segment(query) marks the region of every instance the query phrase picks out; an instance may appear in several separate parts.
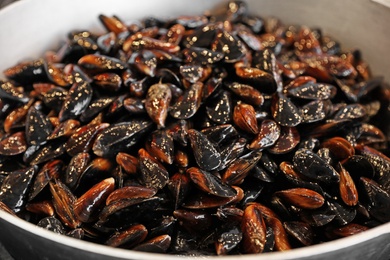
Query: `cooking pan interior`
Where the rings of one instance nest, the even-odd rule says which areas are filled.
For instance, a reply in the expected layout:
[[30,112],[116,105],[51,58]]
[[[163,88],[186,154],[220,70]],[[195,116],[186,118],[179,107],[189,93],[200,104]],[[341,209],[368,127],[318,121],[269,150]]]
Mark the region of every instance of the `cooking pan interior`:
[[[24,0],[11,5],[0,11],[0,72],[20,61],[41,56],[45,50],[58,48],[60,42],[70,30],[87,28],[93,31],[103,31],[96,16],[102,13],[109,15],[115,14],[126,20],[139,19],[148,16],[167,17],[188,14],[198,14],[221,3],[221,1],[199,0],[195,1],[185,0],[148,0],[140,1],[118,0],[109,1],[103,0],[66,0],[61,1],[47,0]],[[247,2],[252,12],[264,16],[275,16],[281,18],[284,23],[302,24],[323,29],[324,33],[339,39],[344,49],[357,48],[362,50],[364,59],[370,64],[375,75],[383,75],[388,82],[390,78],[390,59],[386,58],[390,44],[390,9],[368,0],[346,0],[342,1],[332,0],[296,0],[292,1],[278,0],[269,1],[249,0]],[[0,211],[0,239],[17,259],[173,259],[177,257],[134,252],[97,245],[57,235],[38,228],[33,225]],[[390,254],[390,223],[345,239],[283,253],[274,253],[262,255],[234,256],[221,258],[226,259],[238,258],[244,260],[259,259],[329,259],[333,257],[340,259],[387,259]]]
[[[103,29],[96,17],[102,13],[109,15],[115,14],[126,20],[134,20],[153,15],[157,17],[170,17],[189,14],[199,14],[206,10],[214,7],[224,1],[218,0],[199,0],[195,3],[187,0],[175,0],[161,1],[155,0],[135,1],[117,0],[107,3],[102,0],[87,0],[82,2],[74,0],[64,1],[39,0],[35,2],[28,0],[15,3],[2,10],[0,18],[0,51],[1,55],[0,72],[20,61],[30,58],[38,57],[43,54],[45,50],[58,48],[60,42],[70,30],[87,28],[93,31],[102,31]],[[320,0],[316,1],[306,0],[296,0],[292,1],[278,0],[269,1],[261,0],[246,0],[251,11],[262,16],[273,16],[278,17],[287,24],[300,24],[323,29],[324,33],[332,36],[341,42],[343,48],[348,49],[358,48],[363,51],[363,57],[370,65],[375,75],[383,75],[388,82],[390,78],[390,60],[385,58],[390,44],[390,8],[369,0]]]

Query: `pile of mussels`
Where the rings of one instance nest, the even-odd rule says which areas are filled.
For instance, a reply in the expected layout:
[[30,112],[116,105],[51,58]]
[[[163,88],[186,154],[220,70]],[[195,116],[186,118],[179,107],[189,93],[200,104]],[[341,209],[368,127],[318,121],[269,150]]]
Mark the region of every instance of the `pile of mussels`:
[[322,34],[320,29],[285,25],[275,18],[265,19],[249,14],[245,2],[233,1],[228,4],[223,15],[182,16],[167,20],[147,18],[139,22],[125,23],[117,17],[98,16],[107,31],[104,35],[86,31],[73,31],[58,51],[46,53],[44,58],[18,64],[4,71],[7,80],[0,81],[0,108],[1,130],[0,153],[1,209],[42,227],[69,236],[112,246],[152,252],[192,255],[259,253],[307,246],[355,234],[390,221],[390,160],[387,156],[390,91],[381,77],[373,77],[359,50],[344,52],[337,41]]

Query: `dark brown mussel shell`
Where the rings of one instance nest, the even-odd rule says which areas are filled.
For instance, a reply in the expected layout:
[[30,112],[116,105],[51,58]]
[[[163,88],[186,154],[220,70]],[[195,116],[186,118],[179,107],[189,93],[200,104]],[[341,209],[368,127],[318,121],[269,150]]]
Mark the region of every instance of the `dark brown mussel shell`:
[[42,146],[30,146],[29,148],[32,148],[31,154],[27,154],[28,148],[26,151],[24,155],[24,158],[25,162],[31,164],[29,165],[34,165],[49,161],[49,160],[54,159],[64,154],[66,151],[65,146],[67,145],[61,140],[54,140],[50,142],[49,142]]
[[151,134],[147,141],[145,145],[146,150],[153,156],[162,162],[164,162],[168,164],[172,164],[173,163],[174,151],[174,145],[172,136],[171,136],[165,131],[161,130],[157,130],[152,133]]
[[105,203],[106,199],[114,190],[115,186],[115,182],[114,178],[108,178],[95,185],[86,192],[75,201],[73,207],[74,213],[78,220],[84,223],[88,222],[93,221],[93,217],[99,209]]
[[162,198],[155,196],[148,198],[122,199],[114,201],[104,207],[102,211],[99,214],[99,219],[97,223],[98,224],[110,229],[115,228],[120,228],[131,226],[131,222],[138,222],[142,219],[143,223],[147,219],[147,215],[144,214],[151,210],[156,210],[161,203],[162,202]]
[[209,141],[205,135],[198,131],[194,129],[190,129],[188,132],[188,137],[190,141],[191,146],[194,153],[195,159],[199,167],[207,171],[213,170],[220,166],[221,162],[221,156],[214,145]]
[[167,131],[173,138],[173,139],[179,143],[184,146],[187,146],[187,137],[190,124],[187,120],[178,120],[170,125],[167,129]]
[[73,83],[73,79],[71,75],[66,74],[62,68],[56,64],[49,63],[45,63],[45,65],[46,73],[50,81],[52,81],[55,85],[63,87],[67,87],[71,85]]
[[216,35],[216,37],[215,41],[212,45],[212,50],[215,51],[220,52],[224,54],[224,61],[228,63],[234,63],[242,59],[245,55],[247,50],[246,49],[244,45],[238,38],[238,37],[224,30]]
[[68,167],[67,167],[65,175],[63,179],[64,183],[72,190],[73,190],[77,187],[81,177],[83,173],[89,164],[91,159],[89,153],[79,153],[72,157],[72,158],[69,163]]
[[122,85],[122,79],[118,74],[114,73],[100,73],[102,74],[98,74],[93,77],[93,83],[97,85],[100,88],[104,90],[113,91],[118,91],[121,89]]
[[26,122],[26,140],[29,145],[41,145],[45,143],[48,137],[52,131],[52,125],[46,115],[39,110],[34,106],[32,106],[29,110],[27,115]]
[[73,194],[65,184],[58,180],[55,180],[49,183],[51,193],[53,197],[52,201],[57,215],[64,224],[69,227],[74,229],[80,226],[81,222],[77,219],[73,210],[73,206],[76,198]]
[[29,200],[30,201],[40,194],[43,189],[48,185],[51,180],[57,179],[59,178],[61,173],[62,173],[63,162],[60,160],[53,160],[43,165],[36,175],[28,196]]
[[273,76],[270,74],[262,70],[256,68],[246,67],[242,67],[238,66],[237,68],[236,66],[236,73],[239,78],[239,82],[253,86],[262,93],[267,94],[272,94],[276,92],[277,90],[277,85],[275,80]]
[[202,170],[198,168],[192,167],[187,170],[189,177],[196,186],[198,188],[207,193],[220,197],[232,197],[236,195],[235,191],[232,187],[228,185],[223,183],[222,180],[210,173],[206,171]]
[[271,109],[272,111],[272,115],[275,121],[282,126],[293,127],[301,123],[302,119],[302,115],[300,114],[300,110],[285,96],[283,94],[279,93],[279,94],[274,96],[272,105]]
[[233,116],[233,120],[236,126],[249,133],[256,134],[257,134],[259,130],[258,128],[255,110],[254,109],[251,105],[243,103],[239,103],[234,107]]
[[137,224],[137,225],[130,226],[130,227],[122,231],[112,234],[105,244],[109,246],[116,247],[118,247],[131,248],[140,243],[146,238],[148,232],[145,226],[141,224]]
[[320,185],[315,182],[312,182],[304,180],[299,172],[294,168],[293,164],[283,161],[285,162],[280,163],[279,167],[284,176],[289,183],[295,187],[299,187],[309,189],[314,191],[318,193],[323,196],[324,196],[324,192]]
[[55,87],[42,94],[42,100],[46,106],[49,106],[47,107],[57,110],[55,111],[60,111],[61,108],[63,103],[68,95],[68,90],[65,89],[60,87]]
[[245,102],[246,102],[251,105],[256,106],[261,106],[264,102],[264,98],[260,91],[249,85],[236,82],[232,82],[232,83],[225,84],[232,92],[238,96]]
[[26,210],[32,213],[38,214],[39,215],[54,216],[55,212],[54,206],[53,205],[51,201],[45,200],[44,201],[36,202],[30,202],[27,204],[26,205]]
[[316,100],[314,100],[306,104],[299,109],[302,116],[302,123],[311,123],[320,121],[324,119],[325,119],[328,114],[331,103],[328,101]]
[[185,32],[185,27],[181,24],[173,24],[168,30],[166,34],[162,36],[164,40],[170,43],[177,44],[177,45],[180,43]]
[[364,108],[361,104],[350,104],[352,105],[348,105],[341,109],[335,114],[334,118],[335,120],[352,119],[359,119],[363,118],[366,114],[366,110]]
[[283,225],[286,231],[289,235],[293,237],[297,240],[302,244],[306,246],[313,244],[315,234],[310,225],[306,223],[298,221],[291,221],[287,222],[284,222]]
[[231,163],[223,174],[222,177],[222,181],[228,184],[233,184],[237,185],[241,183],[249,173],[249,172],[257,163],[260,159],[262,155],[262,153],[257,151],[253,151],[238,158]]
[[117,41],[118,39],[115,33],[111,32],[109,32],[98,37],[96,41],[97,44],[104,54],[110,54],[114,52],[116,50],[117,46]]
[[80,126],[80,122],[76,120],[70,119],[63,122],[56,126],[49,136],[48,135],[47,140],[52,140],[58,138],[64,137],[68,137],[72,135],[79,127]]
[[209,119],[218,124],[226,124],[230,122],[232,118],[233,110],[232,112],[233,106],[231,96],[229,92],[224,91],[220,93],[220,94],[210,101],[209,105],[207,105],[206,110],[207,115]]
[[153,197],[156,193],[157,191],[154,189],[141,186],[126,186],[115,190],[109,194],[105,202],[107,206],[108,205],[117,201],[123,200],[138,199],[145,199]]
[[217,96],[222,88],[223,83],[223,79],[222,76],[218,75],[217,75],[209,78],[204,84],[203,90],[203,94],[202,99],[205,100],[209,98],[209,97],[212,98]]
[[260,149],[264,149],[271,146],[275,144],[275,143],[279,138],[281,134],[280,126],[274,121],[272,120],[267,119],[262,121],[260,127],[259,132],[248,147],[250,149],[255,150]]
[[115,16],[109,17],[105,15],[101,14],[99,15],[99,19],[104,26],[107,30],[116,34],[117,35],[121,33],[126,32],[128,31],[126,26],[119,18]]
[[221,163],[219,167],[216,169],[221,170],[223,170],[224,169],[232,163],[236,158],[240,156],[244,153],[247,142],[247,140],[243,138],[237,139],[239,140],[234,139],[230,142],[222,146],[220,153],[221,157]]
[[264,250],[266,241],[266,226],[262,215],[258,208],[253,205],[250,205],[245,208],[241,226],[243,237],[242,236],[243,249],[245,253],[260,253]]
[[0,80],[0,98],[21,102],[25,103],[29,101],[29,99],[24,92],[17,88],[16,87],[15,85],[8,81],[5,82]]
[[37,226],[53,232],[59,234],[65,234],[65,229],[61,221],[55,217],[53,216],[49,216],[51,217],[46,217],[40,220],[37,224]]
[[331,227],[327,228],[327,236],[331,237],[332,238],[347,237],[356,234],[360,233],[369,229],[367,226],[362,225],[354,223],[351,223],[341,227]]
[[168,107],[170,106],[170,102],[172,98],[172,93],[170,88],[168,84],[157,83],[151,86],[148,91],[145,102],[145,108],[150,118],[157,124],[159,128],[165,127],[165,123],[168,113]]
[[176,173],[170,178],[168,183],[167,186],[173,197],[175,202],[175,209],[177,209],[183,202],[186,198],[190,191],[192,185],[190,179],[187,174],[183,173]]
[[205,211],[199,210],[191,210],[182,209],[178,210],[175,210],[173,213],[174,217],[176,217],[178,221],[178,223],[191,233],[195,234],[199,234],[207,230],[211,227],[213,223],[213,219],[211,215]]
[[156,75],[157,65],[157,59],[153,52],[152,52],[148,50],[143,50],[139,52],[134,52],[130,57],[128,61],[129,64],[138,70],[138,72],[142,73],[148,76],[153,77]]
[[326,202],[326,203],[331,213],[331,214],[335,215],[334,219],[333,220],[334,223],[337,223],[337,225],[345,225],[352,222],[355,218],[357,213],[356,209],[352,207],[345,206],[338,202],[334,200],[330,199],[329,198]]
[[295,127],[281,127],[281,132],[280,136],[273,146],[269,148],[268,149],[269,152],[275,154],[284,154],[292,151],[299,143],[301,139],[300,140],[300,135],[298,131]]
[[335,182],[339,181],[339,175],[335,169],[325,161],[316,154],[309,150],[301,149],[295,153],[293,160],[294,166],[299,172],[301,174],[313,180],[318,180],[324,182]]
[[172,43],[166,42],[161,40],[146,36],[141,36],[141,37],[132,41],[130,45],[126,45],[126,41],[124,44],[124,48],[122,48],[126,51],[125,45],[126,46],[129,46],[131,50],[136,51],[143,49],[151,50],[155,49],[159,50],[173,54],[175,54],[180,51],[180,46],[177,45]]
[[146,187],[151,188],[160,189],[164,187],[168,183],[169,179],[169,174],[165,167],[155,159],[142,148],[138,151],[139,157],[139,161],[140,177],[141,181]]
[[148,252],[159,253],[164,253],[169,249],[171,242],[171,236],[165,234],[153,238],[134,247],[133,250],[138,251]]
[[187,48],[194,47],[203,47],[205,48],[210,47],[212,42],[215,38],[217,33],[221,31],[221,24],[219,23],[212,23],[200,27],[194,30],[193,33],[183,38],[182,44]]
[[110,126],[109,125],[108,123],[101,123],[103,124],[98,124],[86,125],[77,129],[70,137],[67,142],[66,141],[65,148],[66,150],[69,155],[74,156],[79,153],[84,152],[89,152],[91,149],[94,143],[94,141],[99,132],[100,132],[104,129],[105,129]]
[[190,63],[199,64],[204,66],[206,65],[210,65],[218,62],[224,58],[224,54],[221,52],[217,51],[213,51],[209,49],[198,47],[191,47],[183,50],[183,54],[185,58],[186,62]]
[[0,141],[0,155],[4,155],[9,156],[20,154],[26,151],[27,147],[27,143],[26,141],[25,134],[22,132],[17,132],[5,138]]
[[96,138],[92,148],[94,153],[99,156],[106,157],[110,157],[115,156],[117,152],[126,150],[137,143],[142,135],[149,130],[152,125],[150,121],[140,120],[134,120],[129,122],[112,125],[100,132]]
[[9,113],[5,118],[3,124],[4,131],[9,134],[13,129],[18,128],[25,126],[25,122],[24,121],[28,112],[30,108],[34,103],[34,99],[32,99],[27,103],[22,106],[14,108]]
[[336,156],[337,159],[342,160],[347,159],[354,155],[355,153],[354,147],[345,139],[341,137],[333,137],[322,142],[321,147],[328,148],[333,155]]
[[360,181],[363,187],[364,195],[368,202],[369,210],[370,215],[374,218],[383,223],[388,222],[389,220],[389,216],[386,209],[388,209],[390,204],[390,195],[384,190],[375,182],[365,177],[361,177]]
[[235,30],[238,30],[237,35],[242,42],[249,48],[254,51],[258,51],[262,48],[260,40],[248,27],[242,24],[239,24],[241,25],[235,27]]
[[338,165],[340,177],[339,189],[341,198],[346,205],[351,206],[356,206],[359,200],[358,195],[358,191],[354,182],[351,176],[347,170],[340,164]]
[[16,213],[18,213],[27,202],[27,197],[29,190],[34,178],[36,173],[38,170],[38,166],[31,166],[31,167],[18,170],[12,172],[4,179],[0,188],[1,191],[0,196],[0,200],[10,209]]
[[100,113],[102,112],[112,104],[114,100],[114,98],[110,97],[101,97],[103,98],[96,99],[91,101],[87,108],[83,112],[80,117],[80,121],[85,122],[89,122],[94,118]]
[[314,191],[308,189],[302,188],[294,188],[292,189],[284,190],[276,192],[276,195],[280,197],[289,203],[290,203],[300,208],[309,209],[315,209],[320,207],[324,204],[325,200],[323,196],[320,194]]
[[337,84],[349,100],[353,102],[357,102],[361,99],[371,91],[380,86],[383,81],[383,77],[373,77],[371,79],[354,84],[348,84],[342,80],[338,79],[335,80]]
[[311,82],[308,82],[301,85],[293,87],[287,89],[287,94],[296,98],[312,100],[325,100],[331,98],[335,89],[335,87],[331,85],[327,84]]
[[201,191],[195,192],[194,193],[189,195],[187,199],[184,200],[183,205],[182,203],[183,208],[192,209],[208,209],[215,208],[223,206],[230,204],[234,204],[238,202],[240,202],[243,197],[243,193],[242,189],[236,186],[232,186],[236,193],[236,195],[231,197],[220,197],[209,194]]
[[227,227],[219,232],[219,234],[218,238],[215,243],[215,246],[217,255],[226,255],[232,250],[236,247],[238,246],[242,239],[242,233],[241,231],[238,227],[235,226],[231,227]]
[[123,101],[123,105],[124,107],[129,113],[134,114],[143,114],[147,113],[146,110],[144,102],[141,99],[137,98],[127,98]]
[[225,206],[227,207],[222,207],[218,208],[216,215],[217,216],[219,220],[232,224],[237,224],[241,222],[244,211],[241,209],[237,207],[233,206]]
[[59,113],[59,118],[60,122],[70,119],[75,119],[84,112],[87,108],[92,98],[93,91],[90,85],[86,82],[82,82],[80,83],[76,83],[72,86],[63,102],[61,110]]
[[187,119],[193,116],[198,110],[201,104],[202,98],[203,83],[199,82],[193,84],[187,89],[185,91],[182,96],[179,97],[176,101],[171,107],[169,112],[171,116],[177,119]]
[[[38,59],[33,61],[23,62],[16,65],[7,69],[4,71],[4,75],[9,79],[17,82],[20,84],[31,84],[35,82],[40,82],[45,81],[47,80],[47,76],[45,72],[44,66],[44,62],[42,59]],[[3,88],[2,86],[1,89]]]
[[[375,178],[375,179],[381,186],[385,191],[389,193],[390,191],[390,180],[389,176],[390,170],[389,172],[390,166],[390,160],[385,155],[374,149],[366,146],[360,147],[362,146],[356,146],[355,151],[357,150],[359,154],[363,155],[367,161],[371,164],[374,170]],[[369,171],[368,174],[369,174],[373,173]]]
[[201,79],[203,75],[205,68],[199,65],[192,64],[190,65],[184,65],[180,66],[180,73],[183,78],[192,84],[193,84]]
[[238,133],[234,126],[230,124],[222,124],[224,125],[220,125],[212,127],[202,129],[201,133],[205,135],[211,141],[219,145],[220,144],[222,143],[238,136]]
[[116,160],[117,164],[121,166],[124,171],[128,174],[135,174],[137,173],[138,165],[138,159],[135,157],[129,154],[121,152],[119,152],[116,156]]
[[119,71],[124,70],[128,67],[123,62],[118,59],[108,56],[96,54],[90,54],[84,56],[78,60],[78,65],[85,69],[89,71],[95,72],[108,71]]

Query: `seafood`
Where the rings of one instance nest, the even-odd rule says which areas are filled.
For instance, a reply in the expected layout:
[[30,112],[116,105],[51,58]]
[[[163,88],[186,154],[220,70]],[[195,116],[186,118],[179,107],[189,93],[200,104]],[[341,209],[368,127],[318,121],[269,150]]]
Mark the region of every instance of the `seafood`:
[[70,32],[60,50],[47,53],[45,58],[19,63],[4,71],[5,78],[0,83],[0,209],[57,233],[110,246],[140,251],[184,255],[236,255],[290,250],[353,235],[390,221],[390,160],[388,116],[390,97],[384,77],[372,75],[359,50],[345,51],[339,42],[318,29],[283,24],[279,19],[253,16],[245,1],[228,1],[218,13],[162,19],[151,17],[131,23],[116,16],[99,15],[99,19],[106,31],[100,34],[77,30]]

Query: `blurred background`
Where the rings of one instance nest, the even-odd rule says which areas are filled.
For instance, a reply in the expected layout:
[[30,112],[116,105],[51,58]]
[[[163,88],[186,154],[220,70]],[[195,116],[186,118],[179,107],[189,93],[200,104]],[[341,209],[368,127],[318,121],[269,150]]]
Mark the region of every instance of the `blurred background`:
[[17,0],[0,0],[0,8],[2,8],[7,5]]
[[[0,242],[0,259],[3,260],[11,260],[13,259],[8,253],[2,245]],[[0,0],[0,9],[13,2],[17,0]]]

